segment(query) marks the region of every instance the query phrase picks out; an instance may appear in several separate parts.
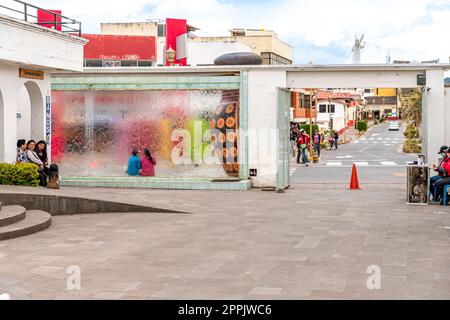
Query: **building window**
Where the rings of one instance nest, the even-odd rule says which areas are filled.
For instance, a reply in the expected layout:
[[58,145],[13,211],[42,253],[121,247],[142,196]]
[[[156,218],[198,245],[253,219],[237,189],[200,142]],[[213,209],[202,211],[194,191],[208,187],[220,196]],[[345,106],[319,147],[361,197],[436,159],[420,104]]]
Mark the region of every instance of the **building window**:
[[149,67],[153,66],[152,61],[148,60],[139,60],[138,62],[138,66],[141,67]]
[[121,60],[120,65],[122,67],[137,67],[138,65],[138,64],[137,60]]
[[329,113],[335,113],[335,105],[334,104],[330,104],[329,107]]
[[292,61],[289,60],[272,52],[263,52],[261,53],[262,61],[263,61],[262,64],[265,65],[285,65],[292,64]]
[[319,105],[319,113],[327,113],[327,105],[323,104]]
[[102,60],[100,59],[85,59],[84,62],[84,66],[87,67],[102,67]]
[[158,35],[158,37],[165,37],[166,35],[166,25],[164,24],[158,24],[157,28],[158,30],[157,29]]
[[302,94],[300,97],[300,108],[310,109],[310,106],[312,102],[310,100],[310,95],[308,95]]
[[119,60],[103,60],[102,63],[102,67],[120,67],[121,65],[121,61]]

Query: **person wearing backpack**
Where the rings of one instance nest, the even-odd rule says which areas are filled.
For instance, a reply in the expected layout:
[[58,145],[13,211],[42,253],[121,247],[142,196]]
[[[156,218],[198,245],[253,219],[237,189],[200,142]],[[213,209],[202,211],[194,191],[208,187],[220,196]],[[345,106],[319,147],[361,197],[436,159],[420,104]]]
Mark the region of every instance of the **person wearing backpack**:
[[309,136],[303,128],[300,133],[300,135],[297,141],[298,154],[297,155],[297,164],[300,164],[300,155],[302,158],[302,163],[308,166],[309,160],[307,154],[307,147],[309,143]]
[[316,130],[313,137],[314,151],[315,152],[317,152],[319,158],[320,158],[321,150],[321,143],[323,140],[323,136]]

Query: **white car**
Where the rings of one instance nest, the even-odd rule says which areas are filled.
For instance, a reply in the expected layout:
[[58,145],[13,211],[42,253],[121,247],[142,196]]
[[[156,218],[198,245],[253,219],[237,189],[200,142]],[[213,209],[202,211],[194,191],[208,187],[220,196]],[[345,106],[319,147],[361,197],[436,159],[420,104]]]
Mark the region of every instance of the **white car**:
[[388,126],[388,130],[391,131],[399,131],[400,129],[400,127],[399,122],[395,121],[391,121]]

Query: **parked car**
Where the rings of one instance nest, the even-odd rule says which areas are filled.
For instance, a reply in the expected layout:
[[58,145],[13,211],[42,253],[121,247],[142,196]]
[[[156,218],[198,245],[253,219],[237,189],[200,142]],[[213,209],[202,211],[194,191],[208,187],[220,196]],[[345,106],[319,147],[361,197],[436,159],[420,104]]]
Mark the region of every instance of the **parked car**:
[[388,130],[391,131],[398,131],[400,130],[400,126],[398,121],[391,121],[388,126]]

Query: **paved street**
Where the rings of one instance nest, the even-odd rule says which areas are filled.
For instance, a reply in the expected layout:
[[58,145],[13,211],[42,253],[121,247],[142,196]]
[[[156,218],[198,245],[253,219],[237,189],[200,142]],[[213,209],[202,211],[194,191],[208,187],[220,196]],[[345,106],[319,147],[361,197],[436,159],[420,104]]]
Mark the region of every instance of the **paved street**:
[[323,150],[321,156],[321,161],[317,164],[312,164],[308,167],[304,167],[295,163],[295,161],[291,161],[291,181],[292,185],[306,183],[331,183],[348,184],[350,180],[352,163],[357,164],[360,182],[364,184],[371,184],[386,183],[401,184],[405,183],[406,177],[406,173],[405,166],[407,161],[412,161],[416,159],[417,155],[408,155],[401,152],[404,139],[402,132],[403,127],[398,131],[388,131],[387,124],[383,124],[371,128],[363,137],[348,144],[339,146],[338,150],[327,151]]
[[[13,299],[450,299],[450,209],[435,205],[423,206],[405,206],[404,162],[414,157],[399,154],[400,143],[387,142],[400,137],[400,133],[388,133],[383,125],[370,131],[364,138],[324,155],[321,164],[315,167],[298,167],[293,174],[294,185],[283,194],[254,190],[247,192],[65,188],[55,190],[0,186],[0,192],[14,193],[31,192],[109,200],[183,211],[190,214],[138,213],[92,214],[54,217],[52,226],[48,230],[26,237],[0,242],[0,293],[9,293]],[[350,165],[353,161],[370,163],[359,167],[363,190],[349,192],[346,188],[350,173]],[[368,280],[374,270],[380,270],[380,290],[369,290]],[[80,289],[68,290],[67,283],[73,284],[73,270],[79,270],[81,276]],[[339,161],[342,165],[327,165]]]
[[[54,217],[52,226],[48,230],[26,237],[0,242],[0,292],[7,292],[15,299],[431,299],[450,299],[450,209],[437,206],[405,206],[405,186],[391,184],[366,186],[363,191],[349,191],[341,186],[322,184],[297,186],[283,194],[254,190],[247,192],[143,190],[115,189],[66,188],[59,190],[39,189],[41,193],[106,199],[183,210],[192,214],[127,213],[62,216]],[[81,290],[67,290],[68,271],[72,265],[81,270]],[[381,274],[381,290],[369,290],[367,269],[372,266],[379,267]],[[0,186],[0,192],[37,192],[33,189]]]

